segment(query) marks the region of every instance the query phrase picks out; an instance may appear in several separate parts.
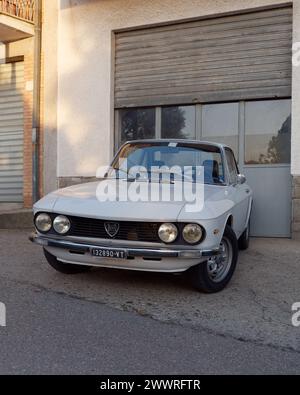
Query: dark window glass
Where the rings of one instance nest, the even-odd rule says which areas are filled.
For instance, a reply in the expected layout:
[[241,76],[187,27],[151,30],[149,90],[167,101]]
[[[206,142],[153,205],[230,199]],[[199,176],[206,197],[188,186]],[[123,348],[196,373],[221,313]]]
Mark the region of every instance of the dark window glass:
[[203,140],[210,141],[218,143],[225,144],[231,148],[234,152],[237,158],[238,156],[238,146],[239,124],[239,103],[226,103],[224,104],[212,104],[203,106],[202,119],[202,128]]
[[176,106],[172,107],[166,107],[162,108],[162,128],[161,132],[162,134],[162,138],[169,139],[195,139],[196,135],[196,113],[195,106]]
[[246,103],[245,112],[245,130],[246,134],[245,141],[246,146],[245,153],[245,164],[289,164],[291,159],[291,100],[267,100],[269,101],[250,102]]
[[139,139],[150,139],[155,138],[155,108],[142,108],[140,109],[131,109],[121,110],[120,113],[121,140],[122,144],[127,141]]

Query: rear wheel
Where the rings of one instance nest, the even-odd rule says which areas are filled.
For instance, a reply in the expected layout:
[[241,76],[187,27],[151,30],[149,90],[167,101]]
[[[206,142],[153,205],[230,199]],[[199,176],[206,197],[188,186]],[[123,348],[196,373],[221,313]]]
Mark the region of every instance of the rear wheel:
[[222,291],[227,286],[233,275],[236,267],[238,256],[238,244],[236,236],[230,226],[226,226],[226,227],[220,246],[221,254],[211,258],[206,262],[202,263],[191,269],[192,278],[195,288],[204,293],[216,293]]
[[64,274],[78,274],[86,272],[92,269],[88,266],[79,265],[62,263],[63,262],[58,261],[56,257],[51,254],[45,249],[44,248],[44,253],[45,257],[52,268],[53,268],[57,271]]

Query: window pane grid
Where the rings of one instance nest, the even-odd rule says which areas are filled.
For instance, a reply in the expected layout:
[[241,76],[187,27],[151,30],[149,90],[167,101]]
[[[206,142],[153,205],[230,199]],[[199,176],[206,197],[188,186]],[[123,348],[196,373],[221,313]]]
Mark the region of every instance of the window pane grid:
[[133,140],[163,138],[168,139],[181,139],[204,140],[226,144],[232,149],[241,166],[256,166],[289,165],[291,154],[291,99],[278,99],[276,100],[263,100],[255,101],[212,104],[141,108],[136,108],[117,110],[115,120],[117,128],[116,138],[117,148],[125,142]]
[[257,102],[245,102],[245,165],[266,165],[289,164],[291,160],[291,100],[268,100]]
[[170,107],[162,107],[161,132],[162,138],[186,139],[190,139],[194,140],[196,137],[196,110],[195,106],[174,106]]

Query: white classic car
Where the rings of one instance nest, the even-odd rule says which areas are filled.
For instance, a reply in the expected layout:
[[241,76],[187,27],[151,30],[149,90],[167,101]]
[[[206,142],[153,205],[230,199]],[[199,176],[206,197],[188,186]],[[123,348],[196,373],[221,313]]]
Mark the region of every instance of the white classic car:
[[53,192],[34,205],[34,222],[36,230],[29,240],[43,247],[45,256],[49,264],[58,271],[67,274],[73,274],[83,272],[93,267],[101,267],[133,270],[177,273],[189,271],[195,287],[202,292],[211,293],[221,291],[229,282],[236,268],[239,249],[249,248],[249,225],[253,197],[250,187],[246,185],[246,179],[240,173],[232,150],[226,146],[213,143],[184,140],[143,140],[126,143],[119,151],[109,168],[99,177],[99,181],[70,187]]

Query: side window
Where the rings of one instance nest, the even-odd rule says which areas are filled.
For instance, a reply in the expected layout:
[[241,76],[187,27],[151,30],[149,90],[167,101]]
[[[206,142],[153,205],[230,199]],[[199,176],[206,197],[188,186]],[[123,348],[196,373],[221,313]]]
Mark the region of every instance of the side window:
[[236,183],[237,179],[238,171],[238,169],[234,155],[232,151],[226,148],[225,150],[226,154],[226,159],[228,164],[229,174],[229,181],[231,184]]

